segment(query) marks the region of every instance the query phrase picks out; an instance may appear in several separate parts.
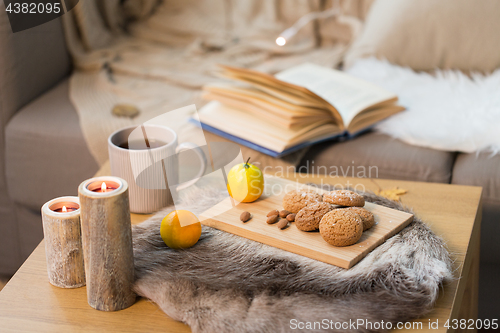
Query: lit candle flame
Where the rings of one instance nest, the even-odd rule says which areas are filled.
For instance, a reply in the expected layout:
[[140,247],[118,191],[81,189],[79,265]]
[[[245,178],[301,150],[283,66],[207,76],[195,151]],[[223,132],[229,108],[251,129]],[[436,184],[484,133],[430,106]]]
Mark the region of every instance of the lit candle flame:
[[276,44],[279,46],[284,46],[286,43],[286,39],[283,37],[281,36],[276,39]]
[[62,212],[67,212],[67,210],[66,206],[63,205],[62,210]]
[[103,182],[101,186],[101,190],[102,192],[106,192],[107,186],[105,182]]

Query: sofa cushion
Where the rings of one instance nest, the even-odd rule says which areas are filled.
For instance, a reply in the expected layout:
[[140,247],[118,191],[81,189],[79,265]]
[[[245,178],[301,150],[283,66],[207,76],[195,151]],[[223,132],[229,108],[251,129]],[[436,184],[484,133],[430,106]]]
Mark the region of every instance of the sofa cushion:
[[466,71],[476,71],[491,72],[500,66],[500,45],[498,41],[500,37],[500,1],[494,0],[473,1],[465,0],[422,0],[418,1],[410,0],[377,0],[371,7],[362,33],[352,46],[346,56],[346,65],[351,66],[357,58],[373,56],[386,59],[390,62],[402,66],[406,66],[416,70],[430,71],[437,68],[446,69],[451,68]]
[[40,209],[31,209],[24,205],[18,204],[14,204],[17,220],[17,230],[19,235],[20,249],[21,261],[17,264],[21,265],[26,260],[43,238],[43,231],[40,213]]
[[304,172],[352,177],[361,177],[410,180],[415,181],[449,183],[455,154],[448,152],[413,146],[407,144],[383,134],[370,132],[351,140],[339,143],[326,142],[312,147],[302,161],[298,171]]
[[[240,148],[243,159],[245,161],[249,158],[251,159],[251,163],[259,167],[265,172],[270,170],[285,169],[283,170],[289,169],[294,170],[300,163],[307,149],[302,149],[287,155],[280,158],[275,158],[242,145],[237,144]],[[230,140],[210,132],[203,130],[205,139],[208,143],[213,142],[231,142]],[[223,160],[225,157],[225,152],[220,151],[218,152],[211,151],[212,157],[215,160],[219,159]],[[216,154],[221,154],[220,157]]]
[[483,200],[497,200],[500,204],[500,155],[492,155],[488,153],[472,153],[470,154],[459,154],[456,159],[453,171],[452,183],[457,184],[477,186],[483,186]]
[[496,239],[500,233],[500,155],[492,155],[488,153],[458,154],[453,170],[452,183],[455,184],[479,186],[483,187],[482,199],[483,209],[481,228],[481,261],[500,264],[500,242]]
[[67,195],[77,195],[77,187],[85,179],[93,176],[99,167],[87,148],[80,126],[77,113],[70,101],[68,93],[69,86],[68,79],[64,81],[23,108],[11,119],[6,128],[6,171],[8,191],[11,197],[17,202],[25,205],[30,208],[39,210],[43,203],[55,197]]
[[12,31],[4,4],[8,2],[1,2],[0,7],[0,274],[13,274],[22,262],[20,247],[22,242],[19,235],[17,222],[21,217],[16,212],[12,201],[8,194],[5,173],[5,127],[10,118],[23,106],[53,86],[70,72],[70,59],[66,47],[60,18],[30,29],[14,33]]

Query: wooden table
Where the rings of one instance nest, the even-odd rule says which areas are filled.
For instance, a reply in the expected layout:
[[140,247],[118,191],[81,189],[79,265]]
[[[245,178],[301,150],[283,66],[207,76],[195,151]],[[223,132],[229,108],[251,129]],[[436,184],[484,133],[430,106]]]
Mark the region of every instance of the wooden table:
[[[377,179],[375,184],[372,180],[291,174],[286,178],[305,183],[310,182],[342,185],[348,183],[363,186],[368,190],[377,191],[377,185],[385,189],[393,188],[397,186],[408,190],[408,194],[402,197],[402,202],[414,209],[415,213],[427,223],[435,233],[444,239],[452,255],[456,276],[461,278],[444,287],[435,307],[427,317],[414,321],[422,323],[424,328],[404,331],[427,331],[429,320],[433,321],[439,320],[439,329],[432,332],[442,332],[447,331],[443,326],[448,318],[476,319],[477,313],[479,250],[481,211],[481,188],[475,187]],[[61,289],[48,284],[43,240],[10,281],[0,293],[0,332],[7,332],[176,332],[189,332],[189,327],[168,317],[155,305],[141,298],[130,308],[116,312],[103,312],[92,309],[87,303],[85,287],[77,289]],[[139,223],[149,216],[133,214],[133,223]],[[101,173],[107,173],[106,167]]]

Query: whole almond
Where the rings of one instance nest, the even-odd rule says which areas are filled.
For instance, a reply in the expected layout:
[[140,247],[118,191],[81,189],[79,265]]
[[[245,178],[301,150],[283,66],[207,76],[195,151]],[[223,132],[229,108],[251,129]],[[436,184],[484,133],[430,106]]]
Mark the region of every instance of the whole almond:
[[296,214],[292,213],[286,216],[286,220],[290,221],[288,222],[293,222],[295,219]]
[[269,216],[266,222],[268,224],[273,224],[277,222],[279,217],[278,215],[273,215]]
[[277,210],[274,210],[270,211],[267,215],[267,217],[269,217],[273,215],[279,215],[279,211]]
[[282,219],[278,222],[277,226],[279,229],[283,229],[287,227],[289,222],[287,219]]
[[243,211],[245,212],[242,212],[240,216],[240,220],[243,222],[246,222],[251,219],[251,214],[247,211]]
[[283,218],[287,218],[285,217],[290,214],[292,213],[286,210],[282,210],[279,212],[279,216]]

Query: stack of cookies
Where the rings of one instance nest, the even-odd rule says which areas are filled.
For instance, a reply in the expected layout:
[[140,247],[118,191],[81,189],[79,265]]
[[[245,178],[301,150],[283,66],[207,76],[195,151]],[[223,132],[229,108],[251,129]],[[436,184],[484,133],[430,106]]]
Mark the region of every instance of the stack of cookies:
[[372,227],[375,222],[374,215],[369,211],[362,207],[366,204],[362,196],[352,191],[346,190],[339,190],[327,192],[322,196],[314,192],[294,190],[285,195],[283,202],[284,209],[296,214],[295,219],[295,223],[298,229],[304,231],[314,231],[319,230],[321,235],[325,241],[334,246],[347,246],[356,243],[361,237],[363,231]]

